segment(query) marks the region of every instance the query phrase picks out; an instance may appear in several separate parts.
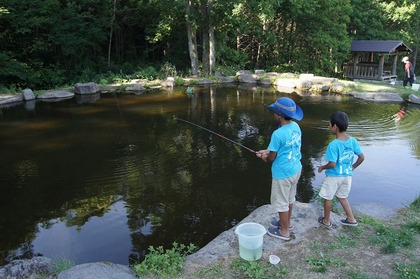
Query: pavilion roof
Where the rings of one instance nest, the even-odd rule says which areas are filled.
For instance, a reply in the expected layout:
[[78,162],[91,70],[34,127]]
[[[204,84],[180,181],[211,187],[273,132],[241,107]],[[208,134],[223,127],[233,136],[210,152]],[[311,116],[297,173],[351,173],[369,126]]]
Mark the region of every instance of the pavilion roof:
[[404,51],[413,52],[403,41],[397,40],[353,40],[351,46],[351,52],[375,53],[383,53],[390,54],[399,51]]

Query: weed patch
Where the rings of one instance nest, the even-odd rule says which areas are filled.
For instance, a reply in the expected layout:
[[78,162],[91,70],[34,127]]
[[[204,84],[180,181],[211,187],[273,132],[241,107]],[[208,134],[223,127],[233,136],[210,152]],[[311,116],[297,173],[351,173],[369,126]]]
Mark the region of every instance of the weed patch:
[[179,274],[183,270],[185,263],[185,257],[190,254],[197,249],[192,243],[188,246],[174,242],[173,244],[173,248],[165,250],[162,246],[155,248],[151,246],[149,249],[149,254],[147,254],[144,261],[139,264],[134,265],[133,268],[137,276],[141,278],[150,274],[156,276],[160,278],[173,278]]

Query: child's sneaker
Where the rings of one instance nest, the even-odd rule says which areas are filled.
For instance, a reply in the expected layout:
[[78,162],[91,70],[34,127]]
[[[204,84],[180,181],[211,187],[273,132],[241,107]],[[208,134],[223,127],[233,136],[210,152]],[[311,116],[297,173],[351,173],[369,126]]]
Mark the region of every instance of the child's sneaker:
[[[278,228],[277,229],[281,228],[280,221],[281,220],[273,220],[270,222],[270,226],[274,228]],[[294,226],[292,225],[291,224],[288,228],[289,230],[293,230]]]
[[353,222],[348,221],[347,217],[346,219],[342,219],[341,222],[342,225],[355,227],[356,226],[359,224],[357,222],[351,223]]
[[274,237],[287,241],[290,241],[291,239],[291,237],[290,236],[286,236],[282,235],[278,228],[269,227],[267,230],[267,234]]

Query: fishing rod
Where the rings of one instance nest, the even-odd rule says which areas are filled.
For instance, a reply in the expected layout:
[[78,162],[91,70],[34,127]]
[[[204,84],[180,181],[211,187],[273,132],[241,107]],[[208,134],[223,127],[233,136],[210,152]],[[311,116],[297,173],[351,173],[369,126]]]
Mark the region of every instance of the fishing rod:
[[230,141],[230,142],[239,146],[253,153],[257,153],[257,152],[243,145],[224,136],[206,128],[194,123],[180,118],[175,118],[177,119],[184,122],[202,129],[218,136],[226,140]]

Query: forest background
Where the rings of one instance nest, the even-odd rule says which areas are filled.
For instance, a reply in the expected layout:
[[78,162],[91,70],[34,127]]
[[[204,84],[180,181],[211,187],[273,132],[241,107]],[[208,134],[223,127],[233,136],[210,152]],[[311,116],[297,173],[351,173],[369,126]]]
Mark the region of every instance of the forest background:
[[[47,89],[76,83],[93,81],[100,84],[117,82],[126,79],[146,79],[151,80],[168,76],[212,76],[217,70],[225,75],[233,75],[239,69],[262,69],[279,72],[312,73],[319,75],[341,77],[342,64],[349,58],[351,40],[401,40],[414,51],[408,56],[416,66],[420,40],[420,2],[404,0],[389,1],[377,0],[37,0],[2,0],[0,4],[0,93],[10,93],[28,87],[36,90]],[[402,65],[398,72],[402,76]]]

